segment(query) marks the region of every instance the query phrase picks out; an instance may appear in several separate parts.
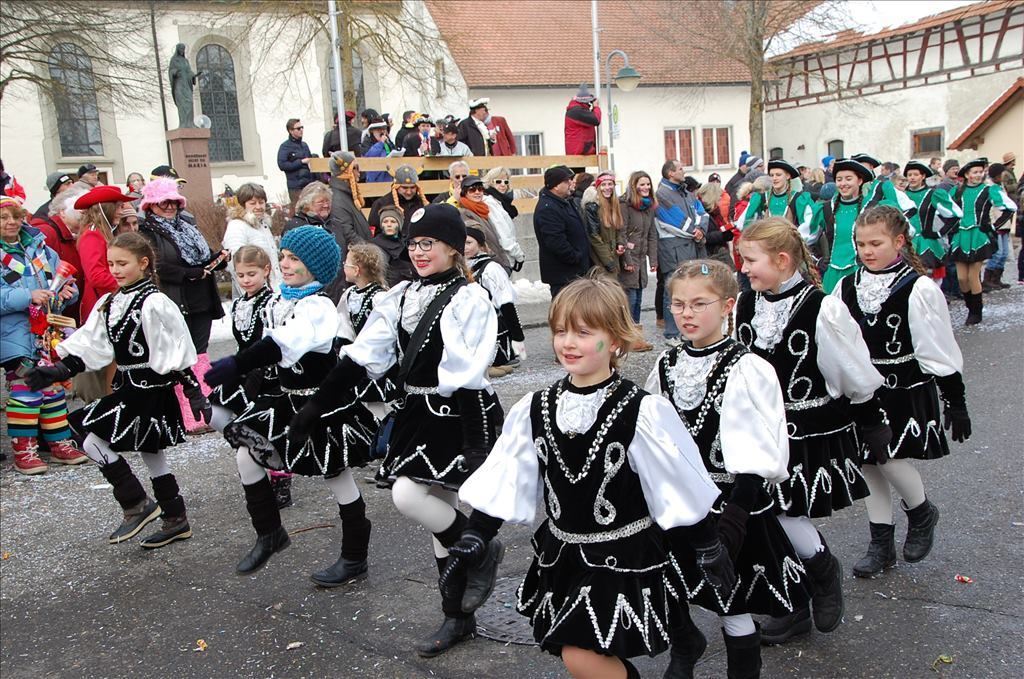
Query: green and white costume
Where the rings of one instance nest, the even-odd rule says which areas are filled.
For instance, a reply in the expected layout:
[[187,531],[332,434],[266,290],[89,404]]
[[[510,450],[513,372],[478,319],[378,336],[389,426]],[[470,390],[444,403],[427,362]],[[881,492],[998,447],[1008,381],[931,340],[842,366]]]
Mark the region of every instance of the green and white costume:
[[917,206],[917,213],[910,217],[910,222],[913,229],[913,246],[925,267],[933,269],[943,265],[948,251],[948,233],[956,227],[956,223],[963,215],[962,211],[945,190],[923,186],[916,190],[908,188],[905,193]]
[[[952,259],[958,262],[970,263],[983,261],[991,256],[996,249],[995,232],[1011,218],[1018,208],[1000,185],[983,183],[969,187],[965,182],[954,194],[953,200],[962,210],[962,217],[950,241]],[[999,212],[994,219],[992,212]]]
[[742,231],[747,225],[767,216],[778,216],[786,218],[796,226],[805,240],[809,239],[811,232],[811,226],[815,210],[815,201],[809,192],[801,190],[791,190],[779,195],[772,190],[766,193],[756,192],[751,194],[748,206],[744,213],[735,223],[737,228]]

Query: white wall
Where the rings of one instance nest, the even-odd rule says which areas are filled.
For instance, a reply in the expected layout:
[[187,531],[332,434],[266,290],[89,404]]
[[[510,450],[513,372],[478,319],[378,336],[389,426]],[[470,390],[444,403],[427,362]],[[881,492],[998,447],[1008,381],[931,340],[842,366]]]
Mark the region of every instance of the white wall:
[[[911,158],[911,131],[924,128],[944,127],[944,147],[951,142],[1020,75],[1020,71],[1008,71],[932,85],[888,92],[840,102],[833,101],[766,113],[766,148],[782,147],[787,160],[817,168],[827,152],[827,142],[834,139],[844,139],[846,156],[865,151],[884,161],[892,160],[902,165]],[[934,155],[963,159],[973,157],[971,151],[963,152],[944,150]]]
[[[613,89],[613,104],[619,108],[621,134],[613,146],[617,174],[623,179],[634,170],[645,170],[654,177],[659,177],[661,166],[665,160],[664,129],[672,127],[695,127],[696,169],[691,173],[703,182],[711,172],[718,172],[725,179],[735,171],[739,152],[749,148],[748,116],[749,102],[749,89],[747,85],[730,86],[682,87],[641,87],[629,93]],[[470,93],[472,98],[491,97],[491,114],[505,116],[514,133],[541,132],[544,136],[544,152],[547,156],[564,154],[564,119],[566,106],[575,94],[577,88],[473,89]],[[703,167],[700,128],[732,126],[730,164],[724,167]],[[608,121],[607,90],[602,87],[601,100],[603,127]],[[602,144],[606,144],[607,134],[602,131]]]

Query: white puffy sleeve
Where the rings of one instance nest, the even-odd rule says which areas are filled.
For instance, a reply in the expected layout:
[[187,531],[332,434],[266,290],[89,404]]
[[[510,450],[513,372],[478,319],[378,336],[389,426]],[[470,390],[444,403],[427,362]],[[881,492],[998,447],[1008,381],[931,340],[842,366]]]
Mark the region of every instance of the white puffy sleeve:
[[663,358],[668,351],[664,351],[655,362],[654,366],[649,375],[644,386],[644,390],[653,395],[658,395],[662,394],[659,367],[662,363]]
[[940,289],[931,279],[921,275],[915,282],[909,297],[908,321],[914,350],[917,361],[925,373],[943,377],[963,370],[962,354],[953,333],[947,305]]
[[662,396],[646,395],[641,402],[635,433],[627,453],[631,468],[638,474],[643,492],[652,517],[657,524],[665,529],[696,524],[707,515],[720,492],[707,473],[696,445],[672,404]]
[[506,415],[502,431],[493,448],[480,468],[463,483],[459,491],[459,499],[470,506],[491,516],[513,523],[530,524],[534,519],[540,488],[537,452],[533,442],[530,413],[533,394],[532,391],[519,400]]
[[352,344],[345,346],[341,352],[366,369],[369,376],[375,380],[381,377],[397,362],[396,349],[401,298],[409,283],[402,282],[375,299],[374,308],[361,331]]
[[149,349],[149,358],[150,368],[161,375],[190,368],[196,363],[197,354],[184,318],[177,306],[163,293],[153,293],[144,300],[141,311],[141,324]]
[[765,360],[753,354],[747,354],[741,357],[730,373],[725,387],[721,409],[720,434],[723,459],[727,470],[734,474],[755,474],[769,481],[778,483],[788,479],[788,461],[789,455],[787,425],[781,389],[774,368]]
[[329,298],[321,295],[312,295],[298,301],[294,309],[294,316],[281,326],[266,329],[265,337],[271,337],[280,348],[282,357],[279,363],[282,367],[289,368],[300,360],[303,355],[310,352],[326,354],[332,352],[334,340],[337,336],[339,321],[337,310]]
[[479,282],[487,289],[496,308],[500,308],[506,304],[516,302],[516,292],[508,275],[502,266],[492,261],[487,264],[481,273]]
[[110,364],[114,359],[114,349],[108,335],[106,324],[107,312],[102,310],[112,293],[106,293],[98,299],[84,325],[58,344],[56,348],[57,355],[64,359],[71,354],[81,359],[89,370],[98,370]]
[[845,304],[837,296],[826,296],[822,301],[816,324],[817,366],[825,380],[828,392],[832,398],[848,397],[855,404],[866,402],[883,383],[883,378],[871,362],[870,352],[864,340],[859,326],[853,318]]
[[353,287],[348,287],[342,294],[337,309],[339,324],[337,333],[337,337],[341,338],[350,342],[355,338],[356,333],[352,323],[348,305],[348,300]]
[[440,326],[444,349],[438,369],[438,394],[448,398],[459,389],[479,390],[488,388],[487,370],[493,361],[496,350],[497,334],[497,315],[486,292],[480,285],[474,283],[462,287],[444,309],[440,319]]

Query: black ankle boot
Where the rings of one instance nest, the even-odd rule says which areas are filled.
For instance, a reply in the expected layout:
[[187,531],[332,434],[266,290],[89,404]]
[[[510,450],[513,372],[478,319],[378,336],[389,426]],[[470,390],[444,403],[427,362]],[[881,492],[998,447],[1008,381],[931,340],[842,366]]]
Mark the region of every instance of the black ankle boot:
[[809,633],[812,627],[810,607],[804,607],[784,616],[767,618],[762,625],[761,632],[761,643],[768,646],[781,645],[793,637]]
[[907,515],[908,521],[908,528],[903,551],[904,559],[911,564],[923,560],[929,553],[933,545],[935,529],[939,519],[939,509],[932,503],[926,499],[920,506],[908,510],[905,503],[901,500],[901,506]]
[[695,665],[706,650],[708,640],[692,621],[687,611],[687,620],[669,631],[671,644],[669,664],[662,679],[693,679]]
[[429,658],[442,654],[457,644],[475,636],[476,628],[475,616],[471,615],[459,617],[446,616],[441,626],[432,634],[416,645],[416,652],[421,657]]
[[179,488],[174,474],[166,474],[151,479],[154,494],[155,498],[161,509],[162,526],[160,530],[144,539],[140,543],[143,548],[153,549],[165,546],[175,541],[188,539],[192,537],[192,532],[187,518],[185,503],[179,492]]
[[108,538],[109,544],[117,544],[129,540],[135,536],[147,525],[158,518],[161,513],[159,505],[154,501],[145,496],[136,506],[124,509],[124,519],[120,525]]
[[754,633],[739,637],[726,636],[724,628],[723,633],[727,654],[727,679],[759,679],[762,663],[760,649],[760,632],[756,628]]
[[497,538],[492,538],[488,544],[482,561],[477,565],[467,569],[465,590],[462,599],[462,611],[466,613],[472,613],[483,605],[491,593],[496,582],[498,568],[503,559],[505,548],[502,542]]
[[365,516],[365,503],[360,496],[354,502],[343,505],[339,504],[339,514],[341,518],[342,536],[341,554],[338,560],[328,568],[314,573],[310,577],[314,583],[323,587],[336,587],[365,578],[368,570],[367,559],[369,542],[372,524]]
[[965,292],[963,294],[968,313],[965,321],[965,325],[972,325],[981,323],[983,319],[983,297],[982,293],[969,293]]
[[809,559],[802,561],[811,583],[814,624],[818,631],[828,633],[834,631],[841,623],[844,610],[841,564],[822,539],[825,549]]
[[274,553],[281,551],[290,545],[290,538],[281,523],[280,514],[270,480],[266,476],[255,484],[243,485],[246,501],[246,508],[257,535],[256,543],[237,565],[236,572],[241,575],[250,573],[263,566]]
[[119,457],[115,462],[100,466],[101,473],[113,488],[113,494],[125,514],[123,521],[108,537],[108,543],[117,544],[133,538],[149,523],[159,517],[161,511],[157,503],[149,499],[140,482],[123,457]]
[[870,523],[871,540],[866,555],[854,565],[853,572],[856,577],[866,578],[875,576],[896,564],[896,557],[894,536],[895,526],[890,524],[882,524]]
[[279,526],[270,533],[266,534],[258,534],[254,545],[236,566],[236,573],[240,575],[246,575],[255,571],[262,567],[273,554],[285,550],[290,544],[290,538],[283,526]]

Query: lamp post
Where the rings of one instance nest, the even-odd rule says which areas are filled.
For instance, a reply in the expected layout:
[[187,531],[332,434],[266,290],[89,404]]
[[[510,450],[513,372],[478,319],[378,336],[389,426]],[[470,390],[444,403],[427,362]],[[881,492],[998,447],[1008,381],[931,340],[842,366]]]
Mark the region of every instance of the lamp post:
[[328,0],[329,25],[331,38],[332,52],[332,61],[334,73],[335,89],[335,105],[337,109],[337,118],[339,129],[339,138],[342,151],[349,151],[346,130],[347,121],[345,116],[344,93],[339,50],[341,46],[338,35],[337,22],[342,13],[337,8],[336,0]]
[[614,173],[615,167],[615,157],[613,148],[614,144],[615,129],[614,111],[612,103],[612,92],[611,61],[614,56],[618,55],[624,60],[624,66],[619,70],[614,78],[615,85],[624,92],[631,92],[637,87],[641,78],[641,74],[631,67],[628,56],[624,51],[617,49],[610,52],[605,59],[607,98],[607,114],[609,121],[609,142],[608,147],[610,168]]

